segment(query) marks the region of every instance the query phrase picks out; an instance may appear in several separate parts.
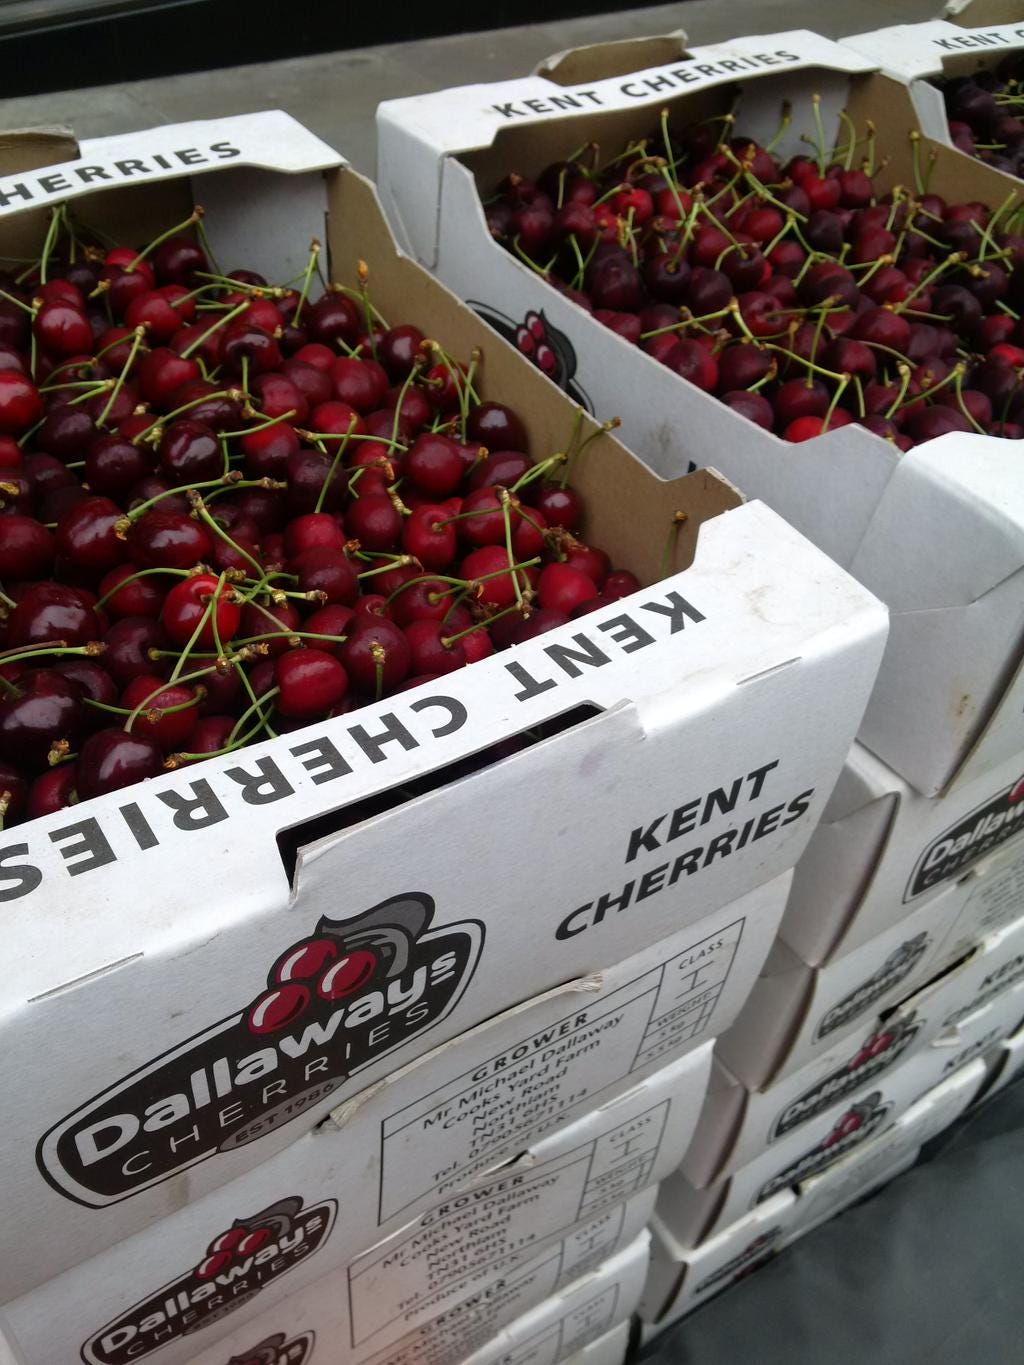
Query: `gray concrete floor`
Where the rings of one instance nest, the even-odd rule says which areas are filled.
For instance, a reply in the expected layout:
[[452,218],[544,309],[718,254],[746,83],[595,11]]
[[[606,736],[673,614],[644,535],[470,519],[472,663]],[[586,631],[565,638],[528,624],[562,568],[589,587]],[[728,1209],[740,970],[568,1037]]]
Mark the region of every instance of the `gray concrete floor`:
[[341,151],[362,171],[373,173],[375,157],[374,110],[379,101],[464,84],[525,75],[545,56],[576,45],[682,28],[694,44],[720,41],[742,33],[768,33],[808,27],[832,37],[895,23],[921,21],[939,14],[942,0],[860,0],[853,5],[824,0],[686,0],[680,3],[532,26],[331,53],[264,64],[4,100],[0,108],[0,118],[7,129],[67,122],[80,138],[129,131],[169,123],[281,106]]

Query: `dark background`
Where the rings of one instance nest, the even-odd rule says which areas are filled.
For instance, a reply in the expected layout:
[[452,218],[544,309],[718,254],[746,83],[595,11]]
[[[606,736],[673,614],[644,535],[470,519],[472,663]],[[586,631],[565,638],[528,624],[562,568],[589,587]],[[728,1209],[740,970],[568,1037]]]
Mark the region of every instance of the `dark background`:
[[[302,56],[315,53],[605,13],[640,7],[632,0],[489,0],[395,0],[383,4],[346,0],[317,0],[290,7],[277,0],[0,0],[0,72],[5,96],[26,95]],[[253,90],[255,107],[261,107],[258,88]]]

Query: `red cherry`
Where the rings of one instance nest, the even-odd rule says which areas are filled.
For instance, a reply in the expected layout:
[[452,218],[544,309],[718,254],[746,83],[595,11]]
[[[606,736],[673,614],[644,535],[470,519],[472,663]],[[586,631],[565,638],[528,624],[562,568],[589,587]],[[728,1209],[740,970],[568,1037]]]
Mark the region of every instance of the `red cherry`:
[[402,630],[392,621],[375,614],[360,614],[349,627],[347,641],[338,649],[338,655],[354,685],[371,696],[381,695],[394,689],[408,674],[411,662],[410,646]]
[[292,1024],[306,1010],[312,996],[306,987],[297,983],[289,983],[279,987],[272,988],[259,997],[249,1009],[246,1020],[248,1030],[255,1035],[264,1035],[276,1032]]
[[[521,590],[532,587],[537,577],[536,568],[511,570],[506,549],[502,546],[485,546],[467,555],[461,565],[462,576],[479,584],[479,600],[489,606],[499,608],[511,606],[516,600],[516,582]],[[590,582],[588,596],[594,595],[594,587]]]
[[15,435],[23,433],[42,416],[43,402],[37,389],[30,379],[12,370],[1,370],[0,375],[0,432]]
[[18,514],[11,514],[4,517],[0,526],[0,578],[8,582],[16,580],[42,578],[49,572],[54,556],[54,546],[53,537],[43,524],[31,517]]
[[83,801],[116,790],[157,775],[163,771],[163,754],[155,739],[112,728],[99,731],[87,739],[81,749],[77,763],[78,774],[77,785],[79,795]]
[[537,589],[538,599],[542,607],[570,614],[574,608],[594,597],[598,587],[590,576],[565,563],[553,563],[545,566],[541,572]]
[[93,341],[92,332],[87,318],[81,307],[65,300],[42,303],[33,321],[33,330],[40,343],[49,354],[56,357],[73,356],[89,352]]
[[24,813],[28,819],[34,819],[67,808],[77,800],[76,784],[77,778],[77,764],[66,761],[55,768],[51,768],[36,778],[29,789]]
[[161,624],[169,639],[178,646],[186,646],[195,633],[195,647],[202,649],[214,648],[218,639],[223,643],[230,640],[237,633],[241,619],[241,608],[232,598],[230,587],[210,574],[197,574],[176,584],[167,595],[161,613]]
[[1018,804],[1024,800],[1024,778],[1020,778],[1011,788],[1007,798],[1008,804],[1013,805]]
[[360,989],[372,978],[377,966],[377,956],[373,952],[357,949],[340,958],[329,966],[322,976],[317,987],[317,993],[323,1000],[336,1000],[349,995]]
[[301,649],[289,651],[274,661],[274,678],[279,691],[275,704],[282,715],[298,719],[311,719],[325,715],[342,700],[348,689],[348,675],[337,658],[319,649]]
[[63,641],[69,645],[83,645],[98,639],[101,633],[101,624],[92,604],[91,595],[77,589],[50,582],[40,582],[29,587],[20,597],[8,623],[8,645],[13,646],[29,646]]
[[17,680],[15,695],[4,693],[0,702],[0,756],[13,763],[35,769],[45,768],[51,748],[57,741],[66,740],[74,749],[83,727],[82,691],[74,682],[51,670],[31,669]]
[[118,528],[123,516],[122,510],[109,498],[96,496],[79,501],[58,523],[56,539],[58,553],[70,563],[91,573],[99,575],[119,564],[127,555],[126,541],[119,536]]
[[352,563],[343,552],[325,547],[314,547],[301,554],[292,562],[292,570],[297,575],[299,589],[304,592],[318,592],[323,594],[322,602],[349,605],[355,603],[359,590],[358,576]]
[[182,684],[168,684],[158,677],[151,675],[140,675],[128,684],[121,697],[121,705],[133,712],[139,707],[143,708],[136,716],[132,726],[132,733],[152,736],[165,754],[188,748],[188,741],[198,721],[198,703],[200,699],[193,688]]
[[461,640],[447,643],[450,629],[438,620],[423,618],[411,621],[404,631],[410,649],[411,659],[411,670],[414,676],[426,675],[441,676],[466,666],[468,659]]

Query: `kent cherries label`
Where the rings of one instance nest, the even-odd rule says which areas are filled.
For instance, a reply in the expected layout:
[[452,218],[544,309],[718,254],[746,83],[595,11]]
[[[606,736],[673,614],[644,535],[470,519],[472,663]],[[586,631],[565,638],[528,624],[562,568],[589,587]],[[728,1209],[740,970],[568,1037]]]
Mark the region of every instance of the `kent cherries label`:
[[912,1013],[902,1017],[896,1017],[871,1032],[857,1048],[847,1062],[839,1066],[794,1100],[779,1115],[772,1128],[769,1141],[773,1142],[829,1108],[845,1096],[893,1066],[903,1055],[920,1030],[921,1024]]
[[[327,1201],[304,1208],[301,1197],[288,1197],[250,1217],[236,1220],[230,1228],[214,1236],[191,1268],[134,1305],[91,1336],[80,1349],[86,1365],[130,1365],[175,1340],[199,1331],[252,1300],[261,1290],[315,1254],[331,1233],[336,1213],[335,1201]],[[233,1359],[230,1365],[292,1365],[308,1359],[314,1341],[311,1333],[295,1340],[307,1343],[304,1354],[287,1354],[284,1336],[267,1338],[252,1351]]]
[[918,860],[903,897],[904,904],[956,875],[983,856],[1024,830],[1024,776],[980,804],[928,844]]
[[265,981],[241,1008],[106,1090],[50,1129],[37,1145],[37,1162],[45,1178],[64,1196],[97,1208],[122,1200],[220,1152],[253,1142],[311,1109],[354,1074],[428,1030],[453,1008],[473,975],[483,943],[484,925],[471,920],[430,930],[435,904],[427,894],[409,893],[383,901],[357,918],[337,921],[322,917],[311,936],[286,947],[272,966]]
[[315,1334],[309,1330],[289,1339],[284,1333],[273,1334],[242,1353],[232,1356],[226,1365],[306,1365],[310,1361],[315,1344]]
[[837,1119],[832,1129],[822,1141],[767,1182],[758,1193],[755,1204],[763,1202],[781,1190],[797,1184],[819,1173],[839,1160],[853,1148],[864,1142],[879,1130],[892,1108],[891,1103],[883,1101],[882,1091],[875,1091],[853,1105]]
[[929,935],[924,931],[905,941],[892,951],[876,972],[824,1014],[814,1034],[815,1043],[862,1014],[906,978],[920,963],[930,943]]

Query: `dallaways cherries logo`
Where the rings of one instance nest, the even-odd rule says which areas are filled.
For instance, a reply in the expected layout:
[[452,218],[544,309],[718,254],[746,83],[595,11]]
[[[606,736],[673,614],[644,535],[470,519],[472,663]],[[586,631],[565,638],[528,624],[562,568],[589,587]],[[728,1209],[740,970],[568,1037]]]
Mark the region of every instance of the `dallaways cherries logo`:
[[[330,1235],[337,1209],[333,1200],[303,1208],[302,1199],[293,1195],[246,1219],[236,1220],[231,1227],[213,1237],[194,1266],[105,1325],[84,1344],[80,1354],[87,1365],[130,1365],[173,1341],[199,1331],[252,1300],[261,1290],[313,1255]],[[303,1354],[284,1354],[284,1336],[269,1338],[238,1359],[252,1365],[295,1365],[308,1359],[312,1346],[312,1334],[305,1334],[296,1340],[308,1343]]]
[[903,897],[905,903],[914,899],[940,883],[959,874],[962,870],[1024,830],[1024,777],[1021,777],[969,812],[930,843],[920,856]]
[[774,1141],[816,1116],[893,1065],[901,1058],[921,1028],[920,1022],[912,1012],[902,1016],[896,1016],[870,1033],[847,1062],[838,1067],[788,1105],[775,1122],[769,1140]]
[[315,1343],[315,1335],[310,1330],[288,1340],[283,1332],[266,1338],[241,1354],[233,1356],[225,1365],[306,1365],[310,1361]]
[[813,1148],[766,1183],[759,1192],[755,1204],[761,1203],[780,1191],[819,1173],[843,1157],[854,1147],[865,1141],[879,1130],[892,1108],[891,1102],[883,1102],[882,1091],[874,1091],[853,1105],[837,1119],[829,1133]]
[[473,975],[483,942],[483,926],[474,920],[429,929],[435,904],[425,893],[411,893],[386,900],[356,918],[339,921],[322,918],[311,936],[289,946],[271,967],[264,985],[239,1009],[91,1100],[44,1135],[37,1148],[37,1161],[46,1179],[64,1196],[98,1208],[128,1197],[216,1154],[254,1141],[314,1107],[357,1072],[432,1027],[453,1008]]
[[929,935],[924,931],[905,941],[892,951],[876,972],[824,1014],[815,1032],[814,1041],[818,1041],[862,1014],[900,983],[919,965],[930,943]]

